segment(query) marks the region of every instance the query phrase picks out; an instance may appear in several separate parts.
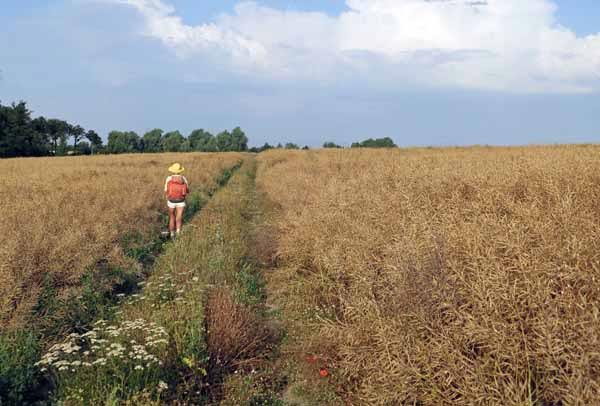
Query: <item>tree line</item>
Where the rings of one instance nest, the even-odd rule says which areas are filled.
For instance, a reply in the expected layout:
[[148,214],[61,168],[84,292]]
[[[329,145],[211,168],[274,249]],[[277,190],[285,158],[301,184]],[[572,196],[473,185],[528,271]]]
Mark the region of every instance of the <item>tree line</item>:
[[[24,101],[5,106],[0,103],[0,157],[22,157],[57,155],[66,155],[70,153],[88,154],[102,147],[102,138],[94,131],[85,129],[79,125],[69,123],[63,120],[43,117],[31,118],[31,112]],[[69,139],[73,141],[69,145]]]
[[[355,142],[351,144],[350,148],[397,148],[397,146],[392,139],[388,137],[378,138],[374,139],[370,138],[360,142]],[[275,146],[270,145],[269,143],[265,143],[262,147],[253,147],[248,150],[251,152],[255,152],[259,153],[271,149],[298,149],[307,150],[310,148],[306,145],[300,149],[300,146],[294,143],[288,143],[282,144],[280,143]],[[322,148],[334,148],[341,149],[345,147],[330,141],[323,143]]]
[[82,126],[58,119],[41,117],[32,118],[32,113],[25,101],[5,106],[0,103],[0,157],[21,157],[44,156],[83,155],[95,153],[111,153],[176,152],[200,151],[205,152],[248,151],[248,138],[240,127],[214,135],[207,131],[200,129],[194,130],[186,138],[178,131],[165,132],[160,129],[154,129],[141,136],[132,131],[111,131],[108,136],[108,141],[105,146],[101,137],[94,130],[85,130]]
[[[350,148],[397,148],[397,146],[392,139],[388,137],[378,138],[374,139],[370,138],[360,142],[355,142],[351,144]],[[344,147],[333,142],[326,142],[323,144],[323,148],[342,148]]]
[[[0,157],[58,156],[76,154],[81,155],[97,153],[147,153],[170,152],[189,152],[193,151],[208,152],[242,151],[261,152],[274,148],[291,149],[310,149],[290,142],[273,146],[267,143],[260,147],[248,148],[248,138],[241,128],[237,127],[230,131],[223,131],[215,135],[203,129],[195,129],[186,137],[178,131],[165,132],[161,129],[153,129],[140,136],[135,131],[110,131],[107,144],[103,144],[102,138],[93,130],[86,130],[82,126],[58,119],[41,117],[32,118],[32,112],[27,108],[26,101],[4,106],[0,102]],[[392,148],[397,147],[390,137],[369,139],[351,144],[351,148]],[[332,142],[325,142],[322,148],[344,148]]]
[[249,152],[259,153],[267,150],[274,149],[293,149],[300,150],[298,149],[306,150],[311,149],[306,145],[302,147],[302,148],[298,145],[294,143],[288,143],[290,142],[284,144],[280,143],[276,144],[278,145],[273,146],[268,143],[263,144],[263,146],[257,147],[253,147],[249,149]]
[[106,148],[108,153],[124,153],[147,152],[153,153],[160,152],[193,152],[191,151],[208,152],[248,151],[248,138],[240,127],[237,127],[231,131],[223,131],[215,135],[205,130],[201,129],[193,130],[187,138],[178,131],[165,132],[161,129],[154,129],[147,132],[141,137],[136,133],[132,131],[111,131],[108,136],[108,140]]

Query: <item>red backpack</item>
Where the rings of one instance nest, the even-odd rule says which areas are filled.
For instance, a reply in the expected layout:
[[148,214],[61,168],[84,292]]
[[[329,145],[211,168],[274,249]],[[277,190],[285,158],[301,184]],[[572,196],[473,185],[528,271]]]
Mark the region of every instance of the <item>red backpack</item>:
[[181,176],[172,176],[167,185],[167,197],[170,202],[175,203],[179,203],[185,201],[186,196],[188,192],[188,187],[187,185]]

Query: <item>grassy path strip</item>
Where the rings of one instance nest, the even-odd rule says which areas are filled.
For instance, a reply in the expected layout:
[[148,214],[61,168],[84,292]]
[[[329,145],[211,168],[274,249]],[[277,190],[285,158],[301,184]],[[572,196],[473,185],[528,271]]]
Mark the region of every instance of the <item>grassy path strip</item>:
[[203,210],[186,228],[181,238],[166,248],[140,293],[127,300],[116,320],[110,322],[100,321],[88,333],[72,335],[70,340],[49,352],[42,367],[51,369],[58,382],[57,398],[69,404],[117,404],[125,400],[133,404],[161,404],[175,402],[182,404],[201,404],[215,396],[215,391],[226,374],[261,359],[271,334],[262,321],[260,310],[263,293],[258,279],[249,260],[249,218],[253,216],[254,159],[248,159],[234,175],[227,186],[216,193]]
[[254,405],[285,406],[337,405],[346,403],[336,393],[336,378],[331,376],[329,361],[321,354],[328,349],[307,344],[311,340],[306,340],[314,330],[312,325],[306,323],[306,313],[299,311],[289,304],[302,299],[302,294],[289,296],[289,272],[279,258],[279,250],[280,230],[278,226],[282,208],[280,204],[271,200],[260,178],[269,167],[259,157],[253,183],[252,191],[254,212],[249,221],[248,227],[251,237],[248,241],[251,253],[250,257],[254,267],[254,274],[261,285],[261,303],[255,310],[271,328],[273,334],[264,349],[268,350],[262,359],[255,363],[249,368],[242,368],[225,378],[219,404],[223,406]]
[[245,251],[237,270],[229,269],[229,279],[212,290],[208,296],[205,316],[207,328],[207,350],[211,357],[209,365],[210,403],[228,406],[336,405],[344,402],[334,393],[329,375],[323,375],[323,360],[314,355],[307,354],[302,342],[298,338],[298,325],[292,319],[295,315],[287,311],[278,267],[277,254],[278,234],[273,220],[279,208],[271,202],[264,190],[257,190],[256,181],[258,162],[253,162],[251,171],[247,171],[242,192],[231,204],[241,201],[242,222],[238,222],[237,231]]
[[[37,307],[42,313],[39,318],[41,322],[22,331],[4,332],[0,335],[0,404],[23,404],[43,402],[54,385],[55,375],[48,381],[33,364],[41,358],[43,342],[65,336],[70,333],[74,336],[89,331],[96,319],[114,320],[120,303],[131,295],[135,296],[151,271],[156,260],[167,244],[158,237],[161,226],[166,220],[164,215],[157,224],[145,232],[129,234],[122,237],[120,243],[123,250],[133,262],[129,264],[121,264],[99,263],[82,277],[81,283],[82,289],[76,297],[60,298],[54,292],[52,280],[48,280],[46,284],[47,288]],[[233,167],[225,169],[219,174],[214,187],[209,189],[197,188],[189,197],[185,220],[190,221],[204,206],[217,191],[225,186],[234,173],[241,165],[241,161]]]

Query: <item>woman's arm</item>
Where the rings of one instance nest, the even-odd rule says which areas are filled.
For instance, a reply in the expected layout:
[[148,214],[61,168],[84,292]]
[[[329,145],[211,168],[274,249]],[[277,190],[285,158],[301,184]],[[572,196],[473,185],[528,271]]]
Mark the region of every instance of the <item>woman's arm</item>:
[[167,200],[168,200],[167,190],[168,188],[168,183],[170,179],[170,176],[168,176],[165,181],[164,190],[164,195]]

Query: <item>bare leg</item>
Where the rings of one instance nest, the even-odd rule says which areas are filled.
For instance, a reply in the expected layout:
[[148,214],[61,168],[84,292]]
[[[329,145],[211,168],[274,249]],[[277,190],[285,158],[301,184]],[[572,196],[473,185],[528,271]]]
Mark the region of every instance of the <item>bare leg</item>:
[[175,232],[176,228],[176,217],[175,210],[174,208],[170,208],[168,209],[169,217],[169,230],[171,233]]
[[185,207],[177,207],[176,210],[176,227],[177,233],[179,233],[182,227],[183,215]]

